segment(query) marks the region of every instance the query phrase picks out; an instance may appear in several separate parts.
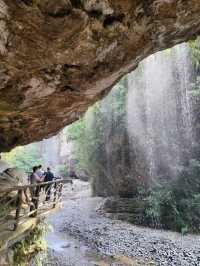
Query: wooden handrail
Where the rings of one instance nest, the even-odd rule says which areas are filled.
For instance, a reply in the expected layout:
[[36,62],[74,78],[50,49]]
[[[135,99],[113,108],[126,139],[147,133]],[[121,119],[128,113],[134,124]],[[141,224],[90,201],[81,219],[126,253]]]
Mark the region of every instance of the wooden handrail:
[[[44,212],[44,207],[46,206],[48,210],[57,206],[57,204],[61,202],[63,184],[66,183],[72,182],[72,179],[57,179],[52,181],[33,184],[20,186],[17,186],[0,191],[2,194],[0,198],[4,198],[9,195],[10,192],[17,191],[17,195],[12,201],[14,200],[15,204],[14,211],[15,209],[15,214],[13,218],[14,220],[14,228],[12,229],[16,230],[20,221],[27,217],[35,217],[42,212]],[[46,196],[45,202],[42,201],[42,205],[40,206],[39,202],[40,198],[40,192],[43,192],[44,196]],[[29,210],[24,214],[22,212],[23,209],[21,205],[26,203],[26,207],[27,206]],[[49,192],[52,187],[53,191],[52,196]],[[28,198],[27,192],[28,191],[30,196]],[[46,201],[48,204],[48,206],[45,205]],[[51,196],[52,200],[49,200]],[[22,200],[23,195],[25,197],[23,198]],[[24,199],[25,198],[25,203]]]
[[38,183],[27,185],[20,186],[16,186],[6,189],[2,189],[2,191],[0,187],[0,193],[8,193],[22,189],[30,188],[39,187],[46,185],[49,185],[57,183],[66,183],[71,182],[71,179],[59,179],[51,181],[48,182],[44,182]]
[[22,202],[22,190],[18,190],[18,193],[16,205],[16,210],[15,219],[14,230],[16,230],[19,222],[21,208]]

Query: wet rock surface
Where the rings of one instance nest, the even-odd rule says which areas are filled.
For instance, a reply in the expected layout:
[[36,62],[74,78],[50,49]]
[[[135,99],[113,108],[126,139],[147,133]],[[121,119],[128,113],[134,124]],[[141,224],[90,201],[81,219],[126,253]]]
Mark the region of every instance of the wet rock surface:
[[[71,199],[72,194],[68,193],[66,197],[63,209],[50,219],[59,234],[67,241],[63,244],[61,240],[64,252],[54,249],[51,253],[54,259],[63,261],[62,258],[68,259],[66,250],[70,249],[71,245],[77,246],[78,255],[80,254],[79,250],[84,247],[91,252],[92,249],[96,257],[89,261],[92,263],[80,264],[85,266],[94,265],[145,265],[172,266],[176,265],[183,266],[200,266],[200,237],[193,235],[183,236],[177,233],[163,231],[153,230],[146,228],[139,227],[123,222],[106,218],[95,211],[103,200],[100,198],[90,198],[88,189],[82,192],[79,190],[78,194]],[[116,259],[120,262],[109,262],[108,258]],[[99,264],[103,257],[105,264]],[[57,264],[60,265],[71,265],[69,264]],[[71,239],[75,239],[76,243],[72,241]],[[99,254],[100,259],[96,259]],[[98,263],[94,263],[95,259]],[[74,265],[80,265],[75,263]],[[53,242],[58,243],[58,241]]]
[[100,1],[94,0],[61,0],[57,1],[49,0],[0,0],[0,132],[0,141],[1,151],[6,151],[20,144],[26,144],[55,134],[63,127],[78,119],[80,115],[87,110],[88,106],[104,96],[114,84],[125,74],[136,68],[138,64],[142,59],[155,52],[172,46],[195,37],[200,31],[200,0],[187,1],[183,0],[143,0],[139,1],[127,0],[104,0]]

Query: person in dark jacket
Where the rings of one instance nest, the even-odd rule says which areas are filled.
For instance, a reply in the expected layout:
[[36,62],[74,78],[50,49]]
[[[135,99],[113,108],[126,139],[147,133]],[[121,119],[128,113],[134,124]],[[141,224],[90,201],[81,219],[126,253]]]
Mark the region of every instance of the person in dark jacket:
[[48,182],[53,181],[54,177],[54,175],[51,171],[50,167],[48,167],[47,170],[46,174],[45,172],[45,177],[44,182]]
[[[51,171],[50,166],[49,168],[48,166],[47,171],[45,174],[44,182],[50,182],[54,180],[54,175]],[[45,188],[46,196],[46,201],[50,200],[51,192],[51,186],[52,186],[50,183],[48,186],[47,184]]]

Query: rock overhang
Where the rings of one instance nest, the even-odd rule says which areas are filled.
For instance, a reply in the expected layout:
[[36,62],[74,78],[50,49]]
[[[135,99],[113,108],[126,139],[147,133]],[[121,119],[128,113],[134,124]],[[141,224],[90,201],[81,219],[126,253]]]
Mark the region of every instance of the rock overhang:
[[93,103],[104,96],[120,78],[135,68],[142,59],[155,52],[172,46],[176,44],[196,37],[200,31],[200,1],[194,0],[106,0],[0,0],[0,133],[0,151],[6,151],[20,144],[26,144],[55,134],[66,125],[78,119],[87,109]]

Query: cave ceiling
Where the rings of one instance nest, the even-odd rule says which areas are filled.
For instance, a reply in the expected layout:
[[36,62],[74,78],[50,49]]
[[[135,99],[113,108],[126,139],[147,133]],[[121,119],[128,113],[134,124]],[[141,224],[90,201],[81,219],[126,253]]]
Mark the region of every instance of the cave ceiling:
[[151,54],[185,41],[196,38],[200,31],[200,0],[194,0],[70,0],[0,0],[0,151],[7,151],[18,145],[25,144],[52,136],[65,126],[78,119],[87,109],[91,105],[106,94],[119,79],[129,72],[135,69],[140,61]]

